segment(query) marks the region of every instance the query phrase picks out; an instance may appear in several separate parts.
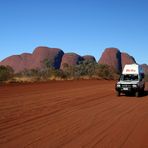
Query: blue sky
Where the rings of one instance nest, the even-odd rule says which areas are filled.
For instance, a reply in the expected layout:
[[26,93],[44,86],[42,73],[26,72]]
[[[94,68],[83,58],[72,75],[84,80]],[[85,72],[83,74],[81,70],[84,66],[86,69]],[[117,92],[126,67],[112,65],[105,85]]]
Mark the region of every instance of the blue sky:
[[25,52],[32,52],[35,47],[42,45],[42,46],[55,47],[61,48],[65,52],[75,52],[81,55],[90,54],[95,56],[97,60],[100,58],[101,54],[105,48],[110,47],[117,47],[122,51],[127,52],[135,57],[138,63],[148,63],[148,0],[0,0],[0,60],[1,60],[10,55],[15,54],[19,54]]

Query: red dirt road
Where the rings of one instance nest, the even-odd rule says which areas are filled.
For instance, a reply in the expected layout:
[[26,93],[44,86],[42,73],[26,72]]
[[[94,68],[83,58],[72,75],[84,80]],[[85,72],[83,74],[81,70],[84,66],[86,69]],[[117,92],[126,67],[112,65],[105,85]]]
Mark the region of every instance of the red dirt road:
[[148,96],[145,96],[138,98],[130,96],[126,96],[116,97],[114,90],[114,81],[85,80],[87,81],[73,81],[53,82],[33,84],[14,85],[0,86],[0,148],[82,148],[148,148]]

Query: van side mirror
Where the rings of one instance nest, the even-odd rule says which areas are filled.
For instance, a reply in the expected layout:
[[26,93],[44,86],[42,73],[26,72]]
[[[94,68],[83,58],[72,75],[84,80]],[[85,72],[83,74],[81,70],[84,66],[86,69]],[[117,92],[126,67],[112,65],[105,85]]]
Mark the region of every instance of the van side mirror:
[[140,77],[140,81],[142,81],[143,78],[144,80],[144,73],[142,73]]
[[143,75],[143,79],[145,77],[144,73]]

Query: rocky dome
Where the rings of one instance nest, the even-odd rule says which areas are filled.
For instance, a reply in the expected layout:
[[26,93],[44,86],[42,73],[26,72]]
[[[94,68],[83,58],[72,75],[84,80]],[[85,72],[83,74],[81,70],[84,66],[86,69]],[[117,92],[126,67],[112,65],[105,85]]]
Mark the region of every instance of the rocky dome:
[[0,62],[0,66],[1,65],[7,66],[8,65],[12,67],[16,73],[19,72],[24,71],[26,69],[31,69],[42,68],[44,65],[44,59],[49,60],[53,66],[54,67],[57,69],[60,68],[60,64],[61,64],[62,57],[64,53],[61,49],[55,48],[41,47],[37,47],[32,54],[26,53],[20,54],[22,55],[17,55],[11,56],[7,58]]
[[20,55],[15,55],[8,57],[2,61],[1,60],[0,65],[2,65],[7,66],[7,65],[12,67],[13,68],[15,72],[19,72],[25,70],[25,69],[29,69],[31,65],[29,64],[32,63],[32,58],[31,60],[32,56],[33,55],[26,53],[24,53]]
[[[64,53],[61,49],[57,48],[52,48],[41,46],[40,46],[36,48],[35,49],[32,54],[28,53],[24,53],[19,55],[14,55],[6,58],[0,62],[0,65],[9,66],[10,66],[14,69],[15,73],[30,69],[41,69],[45,67],[45,60],[48,60],[52,66],[56,69],[62,69],[66,66],[74,66],[78,64],[79,64],[80,61],[87,60],[96,61],[95,57],[90,55],[86,55],[82,57],[79,55],[75,53]],[[121,72],[121,71],[125,64],[131,64],[136,63],[135,59],[133,57],[126,53],[122,53],[116,48],[106,48],[98,62],[100,64],[106,64],[114,68],[117,72]],[[146,74],[147,72],[148,74],[148,65],[144,64],[142,66]]]
[[148,65],[147,64],[143,64],[141,65],[143,69],[145,74],[148,74]]
[[125,64],[132,64],[136,63],[135,59],[133,57],[126,53],[121,53],[121,56],[122,68],[124,68]]
[[37,68],[42,68],[44,65],[44,60],[49,60],[49,61],[53,67],[57,68],[56,69],[60,68],[60,64],[61,64],[62,57],[64,54],[64,53],[61,49],[57,48],[54,48],[42,47],[43,46],[39,47],[35,48],[35,49],[32,55],[33,65],[32,67]]
[[101,57],[99,61],[97,62],[100,64],[106,64],[112,67],[118,72],[120,72],[122,68],[121,61],[121,51],[120,53],[119,49],[115,48],[106,48]]
[[94,56],[88,55],[86,55],[82,57],[84,60],[87,60],[96,62],[96,60]]
[[83,58],[79,55],[75,53],[65,53],[62,58],[61,67],[59,68],[64,69],[65,66],[74,66],[78,64],[79,62],[83,60]]

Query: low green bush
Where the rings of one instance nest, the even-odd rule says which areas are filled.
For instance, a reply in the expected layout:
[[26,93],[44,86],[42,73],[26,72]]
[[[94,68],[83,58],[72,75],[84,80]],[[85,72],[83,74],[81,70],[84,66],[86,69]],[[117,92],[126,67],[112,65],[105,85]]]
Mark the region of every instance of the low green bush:
[[[42,69],[35,69],[25,70],[22,72],[15,74],[14,77],[18,79],[24,78],[25,81],[27,78],[39,81],[45,80],[51,80],[56,79],[54,80],[58,80],[81,79],[90,79],[94,78],[99,79],[115,79],[119,76],[118,75],[110,66],[103,64],[98,64],[97,62],[89,60],[85,60],[80,62],[76,65],[75,66],[71,66],[66,63],[65,62],[64,67],[61,71],[61,69],[56,69],[54,68],[49,60],[44,60],[43,63],[44,65]],[[7,67],[1,66],[0,71],[0,81],[5,81],[12,77],[13,76],[13,72],[11,68],[9,67]]]
[[0,82],[3,82],[8,80],[12,78],[14,73],[13,69],[9,66],[5,66],[1,65],[0,68]]

